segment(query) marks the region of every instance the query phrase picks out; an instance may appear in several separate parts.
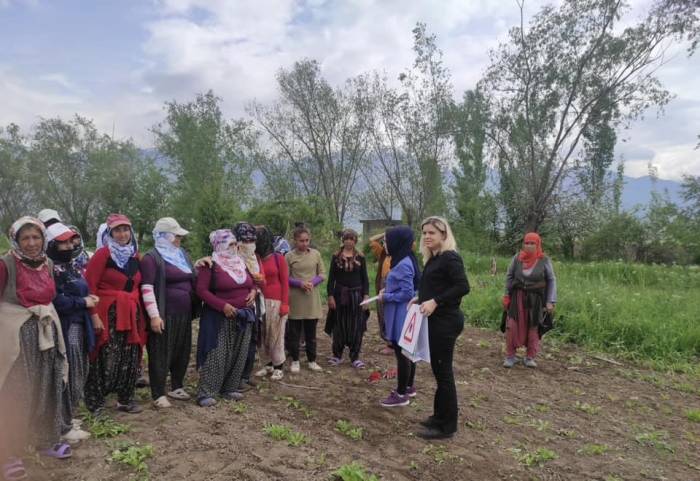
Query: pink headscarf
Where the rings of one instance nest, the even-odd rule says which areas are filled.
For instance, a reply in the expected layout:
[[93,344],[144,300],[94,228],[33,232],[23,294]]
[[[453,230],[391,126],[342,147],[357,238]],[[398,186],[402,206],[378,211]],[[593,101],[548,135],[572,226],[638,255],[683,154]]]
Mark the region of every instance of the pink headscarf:
[[213,250],[212,260],[217,264],[238,284],[243,284],[246,280],[247,276],[245,260],[237,253],[237,248],[235,251],[230,248],[231,243],[237,242],[236,238],[230,229],[220,229],[210,233],[210,240]]

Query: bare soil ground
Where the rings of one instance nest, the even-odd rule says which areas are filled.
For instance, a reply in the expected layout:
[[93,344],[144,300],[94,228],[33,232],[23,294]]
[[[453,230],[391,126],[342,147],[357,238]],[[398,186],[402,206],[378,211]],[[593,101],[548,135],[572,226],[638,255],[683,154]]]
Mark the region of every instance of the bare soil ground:
[[[417,376],[418,395],[408,408],[385,409],[377,403],[394,387],[395,379],[372,384],[367,381],[370,370],[394,368],[393,356],[380,355],[376,323],[372,323],[363,347],[368,369],[356,371],[346,363],[315,374],[304,367],[298,375],[285,372],[284,385],[263,379],[241,404],[221,402],[214,408],[200,408],[193,402],[175,402],[174,408],[157,411],[151,407],[149,389],[138,390],[145,408],[139,416],[108,411],[111,417],[130,426],[129,432],[110,439],[91,439],[75,447],[73,459],[65,461],[32,458],[26,465],[34,480],[109,480],[146,479],[145,474],[108,459],[114,444],[128,440],[153,445],[153,456],[146,461],[151,480],[328,480],[339,466],[355,461],[384,480],[661,480],[700,481],[700,423],[689,420],[686,413],[691,409],[700,409],[700,381],[647,370],[625,363],[610,362],[573,346],[556,344],[546,338],[538,370],[529,370],[520,365],[510,371],[502,368],[502,339],[499,333],[468,327],[459,339],[455,365],[460,411],[460,431],[448,442],[428,443],[415,436],[417,422],[431,414],[434,383],[428,364],[420,364]],[[263,430],[268,423],[284,425],[307,436],[307,443],[296,447],[272,439]],[[346,420],[363,430],[362,440],[354,440],[336,430],[337,420]],[[318,358],[324,366],[331,342],[320,333]],[[193,393],[197,380],[193,367],[188,376],[188,389]]]

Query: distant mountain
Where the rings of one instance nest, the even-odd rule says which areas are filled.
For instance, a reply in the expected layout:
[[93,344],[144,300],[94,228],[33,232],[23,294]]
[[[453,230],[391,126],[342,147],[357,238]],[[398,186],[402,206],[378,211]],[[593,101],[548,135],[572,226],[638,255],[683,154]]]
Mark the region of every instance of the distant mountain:
[[650,202],[653,192],[668,196],[671,201],[679,205],[683,204],[681,193],[681,183],[673,180],[660,179],[654,180],[648,176],[638,178],[626,177],[625,175],[622,202],[622,206],[624,210],[630,210],[636,206],[645,206]]

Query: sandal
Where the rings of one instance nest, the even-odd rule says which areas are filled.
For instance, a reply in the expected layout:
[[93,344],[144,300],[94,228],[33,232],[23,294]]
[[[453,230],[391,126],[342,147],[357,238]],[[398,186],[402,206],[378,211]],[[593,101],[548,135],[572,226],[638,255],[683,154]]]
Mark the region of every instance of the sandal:
[[167,393],[167,396],[173,399],[178,400],[190,400],[190,396],[183,388],[179,388]]
[[342,362],[340,358],[335,357],[331,357],[328,359],[328,363],[333,366],[338,366]]
[[22,460],[18,458],[10,458],[9,461],[2,466],[3,475],[3,479],[10,481],[17,481],[22,480],[27,478],[27,474]]
[[362,369],[366,367],[364,362],[358,359],[352,362],[352,367],[356,369]]
[[204,397],[206,398],[201,398],[197,401],[199,406],[202,407],[211,407],[216,406],[217,402],[214,398],[210,397]]
[[47,449],[42,452],[45,456],[54,458],[59,459],[64,459],[72,457],[72,450],[69,444],[65,443],[56,443],[51,448]]

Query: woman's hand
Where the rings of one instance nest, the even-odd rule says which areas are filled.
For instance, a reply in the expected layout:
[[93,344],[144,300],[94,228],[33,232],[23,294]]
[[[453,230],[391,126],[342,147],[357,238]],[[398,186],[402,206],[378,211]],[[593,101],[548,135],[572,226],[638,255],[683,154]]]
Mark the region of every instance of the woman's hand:
[[305,292],[309,293],[312,292],[312,291],[314,287],[312,282],[310,281],[306,281],[302,284],[302,288]]
[[99,301],[99,297],[93,295],[89,295],[83,298],[85,302],[86,306],[86,308],[95,308]]
[[555,305],[551,303],[546,303],[546,309],[548,313],[552,314],[555,308]]
[[212,266],[212,257],[210,256],[206,256],[199,259],[195,262],[195,267],[199,268],[200,267],[207,267],[211,268]]
[[511,301],[511,299],[510,295],[504,295],[502,299],[503,310],[508,311]]
[[251,275],[256,283],[260,283],[264,281],[265,279],[264,275],[260,273],[252,273]]
[[235,308],[231,305],[227,303],[223,308],[223,311],[226,317],[230,318],[234,318],[237,312]]
[[165,328],[165,324],[162,318],[159,317],[155,317],[150,320],[151,331],[158,334],[162,334]]
[[91,316],[93,327],[93,328],[97,334],[104,330],[104,326],[102,321],[98,314],[95,314]]
[[420,304],[420,312],[424,315],[428,317],[433,313],[437,306],[437,303],[433,300],[435,299],[430,299]]
[[[369,310],[369,303],[367,304],[362,305],[362,309],[365,310]],[[370,298],[368,297],[370,296],[367,295],[363,296],[363,302]]]
[[336,308],[336,304],[335,300],[333,296],[328,296],[327,302],[329,310],[335,310]]
[[[378,301],[382,301],[383,299],[384,294],[385,290],[383,287],[379,292],[378,295]],[[365,297],[366,299],[366,296]],[[409,303],[410,305],[410,302]]]
[[249,293],[246,297],[246,305],[248,306],[252,306],[255,302],[255,298],[257,294],[257,290],[253,289]]

